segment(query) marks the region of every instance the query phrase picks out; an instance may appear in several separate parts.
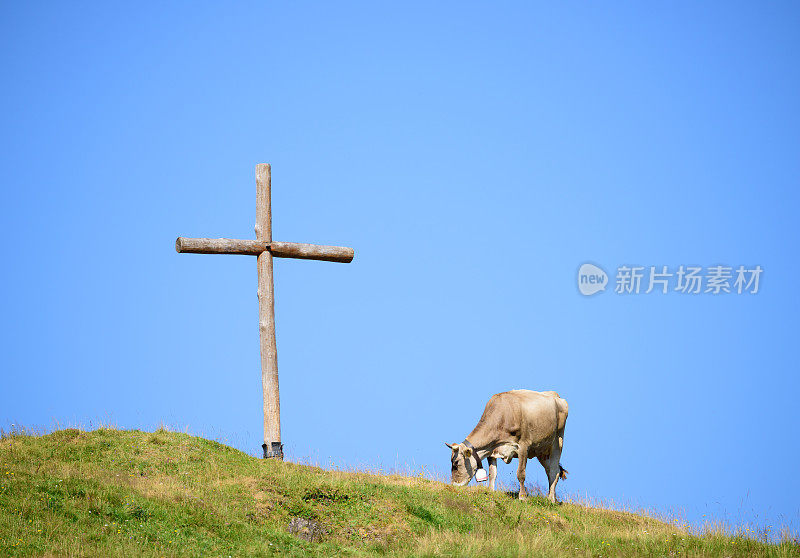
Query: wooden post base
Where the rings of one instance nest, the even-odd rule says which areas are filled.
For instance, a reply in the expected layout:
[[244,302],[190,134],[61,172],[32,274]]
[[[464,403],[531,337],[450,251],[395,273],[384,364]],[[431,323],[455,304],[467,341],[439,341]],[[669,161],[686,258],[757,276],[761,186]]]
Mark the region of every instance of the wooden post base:
[[276,458],[283,461],[283,444],[280,442],[272,442],[270,448],[266,443],[262,444],[263,454],[263,459]]

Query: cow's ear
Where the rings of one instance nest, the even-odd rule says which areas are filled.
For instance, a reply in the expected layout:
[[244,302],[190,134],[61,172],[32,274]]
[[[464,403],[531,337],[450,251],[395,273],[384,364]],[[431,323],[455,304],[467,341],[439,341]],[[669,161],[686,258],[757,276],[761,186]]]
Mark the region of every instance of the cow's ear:
[[453,444],[449,444],[445,442],[445,445],[453,451],[457,451],[458,449],[458,444],[454,443]]

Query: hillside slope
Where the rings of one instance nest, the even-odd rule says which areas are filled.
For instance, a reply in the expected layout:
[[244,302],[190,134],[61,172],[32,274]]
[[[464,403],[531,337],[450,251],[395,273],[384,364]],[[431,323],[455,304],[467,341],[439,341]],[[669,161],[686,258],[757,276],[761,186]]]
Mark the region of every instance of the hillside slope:
[[[483,488],[455,488],[443,483],[416,478],[325,471],[319,468],[258,459],[218,443],[180,433],[102,430],[85,432],[69,428],[42,437],[17,434],[0,438],[0,555],[211,556],[380,554],[403,555],[439,554],[485,556],[641,556],[800,556],[800,550],[794,542],[771,545],[745,538],[716,535],[692,536],[677,528],[648,517],[569,504],[551,505],[540,497],[521,502],[502,492],[492,493]],[[289,524],[319,529],[320,540],[308,541],[288,531]]]

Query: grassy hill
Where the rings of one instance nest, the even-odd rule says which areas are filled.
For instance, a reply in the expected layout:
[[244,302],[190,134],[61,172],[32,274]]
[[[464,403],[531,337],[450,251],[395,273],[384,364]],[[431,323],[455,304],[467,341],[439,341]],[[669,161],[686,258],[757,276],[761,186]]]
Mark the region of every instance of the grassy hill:
[[[254,458],[232,448],[201,438],[160,430],[153,433],[104,429],[87,432],[69,429],[42,436],[15,434],[0,438],[0,556],[61,555],[143,556],[354,555],[591,556],[800,556],[800,548],[794,541],[771,545],[744,537],[709,533],[697,536],[649,517],[570,504],[552,505],[539,496],[522,502],[503,492],[492,493],[482,487],[462,488],[419,478],[325,471],[319,468]],[[316,530],[319,540],[307,541],[301,535]],[[301,528],[300,535],[289,533],[289,524]]]

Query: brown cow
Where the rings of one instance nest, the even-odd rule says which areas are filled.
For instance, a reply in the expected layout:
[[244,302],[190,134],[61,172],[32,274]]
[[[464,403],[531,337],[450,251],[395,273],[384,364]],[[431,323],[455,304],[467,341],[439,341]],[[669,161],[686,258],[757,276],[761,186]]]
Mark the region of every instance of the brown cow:
[[519,498],[524,499],[528,496],[524,484],[525,480],[527,459],[536,457],[545,469],[548,479],[548,500],[555,502],[555,489],[559,478],[566,479],[567,472],[560,464],[565,424],[568,414],[568,403],[553,391],[538,392],[527,390],[514,390],[493,395],[489,401],[477,425],[462,443],[445,444],[452,450],[452,485],[465,486],[478,472],[481,481],[482,459],[489,457],[489,486],[494,491],[498,457],[507,463],[517,456],[519,463],[517,477],[520,484]]

